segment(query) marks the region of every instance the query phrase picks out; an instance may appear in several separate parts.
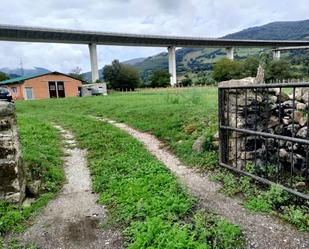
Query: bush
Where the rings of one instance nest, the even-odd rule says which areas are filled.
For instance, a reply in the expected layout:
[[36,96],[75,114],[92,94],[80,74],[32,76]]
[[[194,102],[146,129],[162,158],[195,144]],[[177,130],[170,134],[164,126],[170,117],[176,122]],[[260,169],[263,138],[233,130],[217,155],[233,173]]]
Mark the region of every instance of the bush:
[[185,79],[184,77],[179,84],[181,86],[185,86],[183,87],[190,86],[192,85],[192,79],[187,75],[185,75]]
[[238,61],[233,61],[227,58],[224,58],[217,61],[214,66],[213,77],[217,82],[233,79],[238,79],[242,77],[242,63]]
[[309,231],[309,208],[302,208],[302,209],[294,205],[293,205],[286,207],[283,210],[283,214],[280,216],[284,219],[297,226],[300,230],[305,231]]
[[151,87],[165,87],[170,86],[170,75],[167,71],[163,70],[155,70],[150,77],[150,83]]
[[288,79],[291,75],[291,65],[286,61],[282,60],[279,60],[275,61],[271,61],[266,67],[266,72],[265,76],[266,80],[279,80]]
[[257,70],[259,65],[259,61],[257,58],[253,57],[248,57],[246,60],[242,61],[233,61],[229,59],[225,58],[224,58],[220,60],[215,64],[213,74],[213,78],[218,81],[223,81],[232,79],[236,79],[248,77],[255,77],[257,73]]

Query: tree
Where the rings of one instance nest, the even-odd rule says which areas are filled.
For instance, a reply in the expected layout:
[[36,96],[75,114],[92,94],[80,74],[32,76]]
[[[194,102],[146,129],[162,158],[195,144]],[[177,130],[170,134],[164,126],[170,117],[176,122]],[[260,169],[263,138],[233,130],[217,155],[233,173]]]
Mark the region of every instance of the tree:
[[162,69],[154,71],[150,77],[150,83],[152,87],[165,87],[170,86],[170,74],[165,70],[160,70]]
[[217,82],[233,79],[238,79],[242,77],[242,63],[238,61],[233,61],[227,58],[222,58],[216,62],[214,66],[213,77]]
[[179,85],[187,87],[185,86],[191,86],[192,84],[193,83],[191,78],[187,75],[185,75],[185,76],[181,81]]
[[73,77],[82,80],[80,81],[84,81],[84,75],[81,74],[82,70],[80,67],[77,67],[73,68],[69,74],[69,75]]
[[275,61],[271,61],[266,67],[266,80],[279,80],[288,79],[291,75],[291,66],[287,61],[281,60],[277,60]]
[[6,73],[2,72],[0,72],[0,81],[6,80],[10,78]]
[[259,64],[259,59],[255,57],[251,56],[252,57],[247,57],[242,64],[242,73],[243,77],[255,77],[257,75],[257,71]]
[[140,84],[140,79],[138,71],[133,67],[132,66],[120,63],[118,60],[114,60],[111,65],[108,65],[104,66],[103,71],[103,76],[105,81],[110,84],[111,89],[119,90],[123,91],[124,90],[132,90],[134,91],[136,87]]

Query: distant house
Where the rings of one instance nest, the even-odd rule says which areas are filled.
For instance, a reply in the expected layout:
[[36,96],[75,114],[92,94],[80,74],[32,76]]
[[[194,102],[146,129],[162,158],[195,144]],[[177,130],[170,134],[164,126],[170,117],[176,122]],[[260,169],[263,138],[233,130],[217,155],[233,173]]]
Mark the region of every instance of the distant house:
[[49,98],[58,98],[79,96],[82,85],[82,81],[81,80],[65,74],[57,72],[50,72],[29,76],[24,76],[6,80],[0,82],[0,86],[4,86],[8,87],[11,91],[14,99],[17,100],[46,99]]

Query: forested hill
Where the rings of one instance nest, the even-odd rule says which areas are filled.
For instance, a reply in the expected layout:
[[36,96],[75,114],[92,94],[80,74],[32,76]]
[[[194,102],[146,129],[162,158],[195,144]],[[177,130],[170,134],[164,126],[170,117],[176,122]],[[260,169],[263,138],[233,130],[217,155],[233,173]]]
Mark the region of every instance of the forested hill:
[[[231,34],[227,35],[221,38],[240,39],[293,39],[291,40],[300,39],[309,39],[309,20],[304,20],[302,21],[274,22],[257,27],[253,27]],[[177,57],[177,69],[178,75],[190,74],[193,77],[200,72],[212,71],[213,63],[220,58],[226,57],[224,49],[212,48],[183,48],[176,51]],[[168,69],[168,64],[167,53],[165,52],[146,58],[139,58],[124,62],[131,65],[138,69],[143,79],[147,79],[151,75],[154,70],[161,69]],[[260,51],[260,49],[248,48],[238,48],[235,53],[235,59],[243,59],[251,55],[257,55]],[[85,73],[87,79],[90,78],[90,73]]]
[[223,38],[234,39],[276,39],[281,40],[288,39],[292,40],[309,39],[309,20],[303,20],[301,21],[275,22],[274,22],[261,26],[248,28],[241,31],[224,36]]

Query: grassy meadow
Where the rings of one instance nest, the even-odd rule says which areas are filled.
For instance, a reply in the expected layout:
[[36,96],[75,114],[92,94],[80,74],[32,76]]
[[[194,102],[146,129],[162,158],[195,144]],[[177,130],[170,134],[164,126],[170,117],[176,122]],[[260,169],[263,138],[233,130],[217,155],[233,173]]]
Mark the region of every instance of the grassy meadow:
[[[152,89],[123,93],[113,93],[107,96],[29,101],[16,102],[17,114],[23,148],[23,157],[43,177],[46,187],[44,195],[53,195],[61,185],[63,175],[59,166],[61,162],[60,138],[57,132],[50,124],[57,123],[74,133],[81,147],[86,148],[89,152],[88,161],[92,176],[94,190],[100,194],[100,203],[107,205],[111,216],[110,225],[122,230],[129,248],[201,248],[238,248],[243,246],[241,231],[238,226],[229,223],[220,217],[198,209],[196,200],[189,195],[187,191],[167,169],[144,149],[142,145],[130,136],[111,126],[90,118],[90,115],[110,118],[127,124],[142,131],[150,132],[164,142],[166,147],[172,151],[184,162],[190,166],[209,173],[213,180],[223,182],[222,191],[229,196],[240,195],[244,197],[244,206],[253,212],[263,212],[272,213],[295,225],[299,230],[309,231],[309,216],[308,203],[302,203],[279,189],[261,187],[248,177],[241,177],[219,167],[217,149],[212,146],[212,138],[217,130],[217,88],[213,87],[166,89]],[[25,211],[11,206],[5,206],[4,213],[11,210],[23,216],[12,224],[3,226],[7,216],[0,216],[0,231],[5,232],[15,230],[22,224],[26,223],[35,211],[23,213]],[[205,153],[192,152],[192,144],[201,135],[206,137]],[[44,137],[45,132],[49,134],[48,138]]]
[[[107,206],[110,214],[109,225],[123,231],[127,248],[243,248],[242,230],[236,225],[231,224],[221,217],[198,208],[196,201],[161,162],[157,160],[137,141],[123,132],[109,125],[93,119],[89,115],[103,116],[127,122],[131,125],[139,129],[151,132],[159,137],[176,150],[185,152],[183,157],[194,162],[194,158],[187,153],[195,138],[205,131],[201,128],[205,122],[211,125],[211,133],[215,132],[216,123],[211,124],[211,118],[215,118],[216,100],[216,89],[211,88],[209,93],[199,88],[193,91],[184,90],[148,91],[140,93],[115,94],[105,97],[97,97],[17,102],[17,109],[18,122],[21,128],[21,137],[25,152],[22,158],[31,165],[37,165],[34,159],[39,157],[38,151],[44,152],[46,158],[53,157],[60,146],[60,139],[55,129],[41,124],[57,123],[73,132],[80,146],[88,150],[88,161],[91,172],[94,190],[100,194],[100,203]],[[0,226],[4,232],[17,231],[31,218],[23,215],[25,209],[9,205],[5,213],[17,215],[21,214],[21,218],[9,226],[1,226],[1,222],[7,220],[6,215],[0,218]],[[50,129],[55,133],[50,139],[57,139],[58,144],[50,144],[45,139],[37,140],[36,136],[37,132]],[[57,183],[59,188],[62,179],[48,180],[49,171],[45,169],[44,163],[39,169],[48,186],[53,182]],[[42,148],[33,148],[33,140],[42,144]],[[61,160],[55,162],[51,161],[56,171]],[[209,158],[216,160],[216,153],[210,152]],[[45,195],[58,190],[52,188],[46,190]],[[55,148],[50,152],[44,150],[51,145]],[[207,105],[207,110],[195,107],[200,105]],[[33,127],[33,119],[42,121]],[[210,101],[203,101],[205,94],[209,96]],[[196,118],[189,119],[194,111]],[[210,109],[213,116],[206,115]]]

